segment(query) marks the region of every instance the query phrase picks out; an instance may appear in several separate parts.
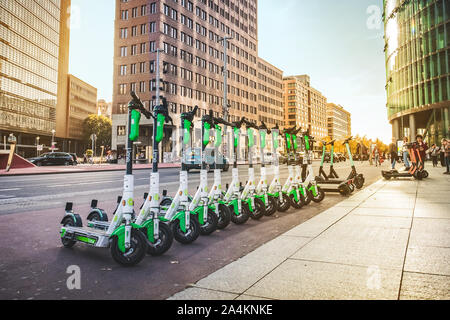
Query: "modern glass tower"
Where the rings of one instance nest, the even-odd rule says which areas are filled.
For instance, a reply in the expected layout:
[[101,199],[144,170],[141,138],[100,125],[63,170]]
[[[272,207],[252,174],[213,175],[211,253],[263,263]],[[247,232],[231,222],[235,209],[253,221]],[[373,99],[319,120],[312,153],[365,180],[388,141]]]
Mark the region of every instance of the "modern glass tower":
[[397,138],[408,137],[413,140],[417,133],[423,134],[430,143],[438,142],[445,137],[449,138],[449,111],[450,103],[449,99],[450,89],[449,69],[450,49],[450,3],[445,0],[384,0],[384,16],[385,35],[387,108],[389,120],[393,126],[393,136]]
[[54,133],[57,137],[64,136],[63,132],[66,126],[66,107],[63,95],[66,85],[57,85],[68,70],[68,37],[69,31],[67,24],[69,13],[70,0],[44,0],[36,1],[14,0],[1,0],[0,5],[0,137],[3,144],[3,137],[13,133],[17,138],[18,143],[17,150],[20,155],[29,157],[36,154],[36,143],[48,146]]

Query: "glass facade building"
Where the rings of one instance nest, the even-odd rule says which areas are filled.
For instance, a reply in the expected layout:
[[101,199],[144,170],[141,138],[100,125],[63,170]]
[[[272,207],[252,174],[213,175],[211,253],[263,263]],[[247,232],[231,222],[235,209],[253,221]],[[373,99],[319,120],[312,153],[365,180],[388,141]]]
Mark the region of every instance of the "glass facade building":
[[61,0],[40,0],[36,1],[20,0],[0,0],[0,132],[2,136],[14,133],[18,138],[19,150],[34,146],[37,136],[43,137],[40,143],[44,143],[45,136],[50,137],[56,126],[56,112],[58,88],[58,61],[60,41]]
[[449,138],[449,120],[448,116],[450,87],[449,70],[450,19],[449,21],[450,3],[445,0],[384,0],[384,14],[385,36],[387,109],[389,119],[393,126],[393,136],[397,138],[408,137],[413,140],[418,133],[425,135],[428,141],[434,143],[445,137]]

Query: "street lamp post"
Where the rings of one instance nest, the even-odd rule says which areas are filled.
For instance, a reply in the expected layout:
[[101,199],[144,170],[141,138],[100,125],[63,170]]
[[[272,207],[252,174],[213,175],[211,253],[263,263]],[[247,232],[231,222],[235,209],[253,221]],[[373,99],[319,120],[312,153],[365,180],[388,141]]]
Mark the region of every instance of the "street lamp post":
[[[228,76],[227,71],[227,64],[228,66],[227,59],[227,52],[228,40],[232,40],[234,38],[225,36],[217,41],[219,42],[223,42],[224,50],[224,65],[223,69],[224,83],[224,90],[223,111],[223,119],[228,122],[229,110],[228,100],[227,79]],[[224,133],[225,139],[223,145],[223,153],[225,156],[227,152],[228,142],[227,137],[228,139],[227,133],[228,129],[226,125],[224,129]]]
[[51,149],[52,147],[52,151],[53,153],[55,148],[55,144],[54,137],[56,132],[55,129],[52,129],[52,142]]
[[39,150],[39,145],[40,137],[38,137],[40,136],[36,137],[36,155],[39,156],[39,152],[38,148]]

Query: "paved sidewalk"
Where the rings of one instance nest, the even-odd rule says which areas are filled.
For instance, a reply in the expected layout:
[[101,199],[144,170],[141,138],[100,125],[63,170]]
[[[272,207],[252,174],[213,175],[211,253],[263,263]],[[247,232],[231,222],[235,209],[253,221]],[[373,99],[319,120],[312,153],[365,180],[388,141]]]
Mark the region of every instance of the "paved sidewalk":
[[[67,166],[58,166],[38,167],[18,169],[12,169],[8,172],[5,170],[0,170],[0,176],[9,176],[32,175],[52,174],[67,173],[75,173],[92,172],[115,171],[125,171],[125,165],[113,165],[105,164],[103,165],[89,165]],[[133,170],[143,170],[152,169],[152,164],[133,164]],[[172,168],[179,168],[181,164],[158,164],[159,169]]]
[[208,300],[277,299],[290,300],[329,299],[450,299],[450,176],[443,175],[443,169],[428,168],[431,178],[420,182],[409,180],[379,181],[313,218],[203,279],[191,287],[175,295],[169,299]]

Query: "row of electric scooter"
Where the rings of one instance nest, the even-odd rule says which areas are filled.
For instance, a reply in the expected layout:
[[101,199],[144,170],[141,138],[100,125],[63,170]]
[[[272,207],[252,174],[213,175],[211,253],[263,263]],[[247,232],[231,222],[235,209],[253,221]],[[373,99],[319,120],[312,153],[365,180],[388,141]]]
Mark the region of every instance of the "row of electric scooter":
[[[325,197],[325,192],[337,192],[346,195],[364,186],[364,177],[356,172],[349,146],[349,138],[346,143],[352,169],[348,179],[339,179],[333,168],[333,159],[331,163],[330,174],[326,174],[323,169],[326,147],[329,143],[334,147],[334,140],[330,143],[322,142],[324,146],[319,178],[314,176],[312,164],[312,151],[316,140],[308,133],[296,128],[287,129],[281,132],[278,126],[270,129],[263,123],[259,126],[244,118],[237,122],[229,122],[214,117],[212,112],[202,117],[201,144],[201,162],[200,184],[194,196],[190,196],[188,190],[187,150],[191,148],[194,120],[198,107],[181,115],[182,136],[181,141],[183,148],[180,175],[180,187],[174,197],[169,197],[166,190],[160,193],[160,176],[158,170],[159,147],[164,135],[164,125],[173,121],[169,115],[166,100],[162,97],[162,104],[154,107],[152,112],[146,110],[138,97],[132,92],[132,99],[128,106],[128,124],[126,167],[122,197],[118,198],[117,205],[110,222],[104,210],[97,207],[97,200],[92,201],[89,215],[85,227],[79,214],[74,213],[72,203],[67,203],[60,233],[63,246],[71,249],[78,241],[101,249],[110,247],[111,255],[116,262],[124,266],[132,266],[138,263],[148,254],[155,256],[162,255],[170,249],[174,239],[183,244],[191,244],[201,235],[209,235],[219,229],[225,229],[232,222],[239,225],[246,223],[250,219],[259,220],[265,216],[270,216],[277,212],[286,212],[291,207],[299,209],[313,202],[320,203]],[[150,181],[150,192],[144,195],[145,200],[137,215],[134,210],[134,188],[132,146],[139,136],[139,126],[141,115],[153,120],[153,165]],[[224,127],[232,128],[233,144],[233,158],[232,181],[226,188],[222,187],[221,170],[215,167],[213,187],[208,187],[208,167],[205,149],[213,143],[215,150],[215,164],[220,162],[218,149],[222,146],[223,132]],[[248,179],[244,187],[240,182],[238,166],[238,153],[241,136],[246,136],[246,146],[249,160]],[[282,133],[288,158],[287,162],[289,175],[284,184],[281,183],[278,156],[279,138]],[[265,156],[268,135],[271,135],[274,176],[272,182],[268,184]],[[256,180],[252,159],[257,140],[259,140],[261,163],[260,180]],[[299,151],[303,152],[303,164],[297,166]]]

